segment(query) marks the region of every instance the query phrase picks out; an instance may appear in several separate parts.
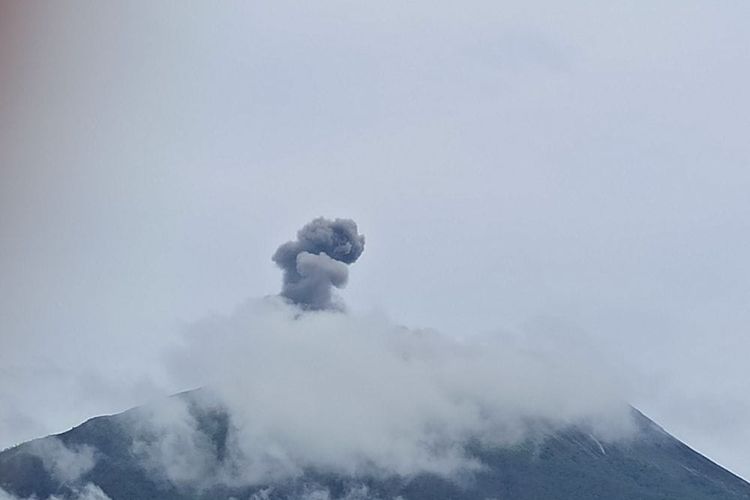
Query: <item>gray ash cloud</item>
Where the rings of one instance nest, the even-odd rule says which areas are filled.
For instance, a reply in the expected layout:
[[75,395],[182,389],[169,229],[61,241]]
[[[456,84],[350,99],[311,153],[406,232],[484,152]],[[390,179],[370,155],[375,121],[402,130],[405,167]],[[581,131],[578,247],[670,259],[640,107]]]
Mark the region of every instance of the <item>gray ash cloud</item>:
[[322,217],[312,220],[298,231],[296,240],[285,243],[278,248],[271,259],[283,270],[283,283],[280,295],[303,308],[312,310],[341,309],[340,305],[334,301],[333,288],[344,288],[348,279],[348,265],[356,261],[363,252],[365,240],[364,235],[359,234],[356,223],[350,219],[337,219],[331,220]]

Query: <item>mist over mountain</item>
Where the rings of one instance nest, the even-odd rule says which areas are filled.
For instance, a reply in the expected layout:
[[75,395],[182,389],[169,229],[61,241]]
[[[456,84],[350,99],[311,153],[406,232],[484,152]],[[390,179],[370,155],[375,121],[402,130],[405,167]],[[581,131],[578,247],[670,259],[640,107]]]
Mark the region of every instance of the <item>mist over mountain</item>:
[[750,485],[679,442],[622,400],[623,389],[606,360],[574,342],[507,336],[452,339],[433,331],[407,329],[377,315],[342,314],[338,309],[305,311],[279,296],[248,302],[226,317],[212,317],[193,325],[167,357],[169,370],[183,383],[206,386],[114,415],[94,418],[68,432],[29,442],[0,453],[0,500],[287,499],[314,500],[547,499],[750,500]]
[[194,389],[111,416],[94,418],[67,432],[25,443],[0,453],[0,500],[14,500],[363,499],[423,500],[432,499],[632,499],[731,500],[750,499],[750,485],[688,448],[627,404],[627,387],[609,360],[589,344],[568,337],[500,334],[454,338],[430,330],[406,328],[379,314],[349,314],[332,290],[345,286],[349,268],[364,251],[364,238],[352,220],[318,218],[301,228],[295,240],[281,245],[272,258],[284,272],[281,294],[247,302],[228,315],[209,317],[192,325],[165,355],[165,367],[175,382]]
[[[472,460],[473,466],[448,474],[427,471],[406,475],[375,468],[365,471],[337,472],[310,464],[289,475],[257,477],[226,476],[233,459],[229,456],[239,425],[209,390],[201,389],[112,416],[94,418],[68,432],[27,443],[0,453],[0,498],[16,500],[20,498],[92,500],[161,499],[165,500],[220,499],[278,499],[325,500],[407,499],[416,500],[444,499],[583,500],[605,498],[615,500],[738,500],[750,498],[750,485],[679,442],[636,410],[630,409],[635,431],[628,439],[605,440],[584,423],[559,427],[549,422],[534,421],[523,439],[511,445],[502,446],[468,440],[460,445],[461,452]],[[184,411],[197,424],[194,430],[178,429],[173,436],[185,455],[180,476],[175,477],[144,457],[142,451],[161,439],[153,430],[153,419],[168,408],[177,413]],[[204,462],[191,462],[196,448],[202,448]]]

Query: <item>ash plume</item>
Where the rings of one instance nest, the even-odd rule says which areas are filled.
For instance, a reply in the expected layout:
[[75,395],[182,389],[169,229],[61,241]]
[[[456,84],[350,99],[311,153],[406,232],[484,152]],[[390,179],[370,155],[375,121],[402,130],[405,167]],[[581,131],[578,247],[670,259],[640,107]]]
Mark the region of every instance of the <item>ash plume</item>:
[[330,220],[320,216],[302,227],[297,234],[297,240],[285,243],[278,248],[271,259],[283,270],[283,283],[280,295],[302,308],[311,310],[340,309],[340,305],[333,301],[333,287],[342,288],[346,285],[348,278],[348,265],[356,261],[364,250],[365,235],[359,234],[356,223],[350,219],[340,219]]

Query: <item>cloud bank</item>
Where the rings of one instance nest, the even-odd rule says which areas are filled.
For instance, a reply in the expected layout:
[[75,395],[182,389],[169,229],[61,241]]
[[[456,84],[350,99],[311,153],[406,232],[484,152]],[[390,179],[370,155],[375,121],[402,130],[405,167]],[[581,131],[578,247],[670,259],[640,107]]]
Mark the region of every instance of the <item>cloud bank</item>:
[[68,447],[59,438],[49,438],[30,442],[30,452],[41,458],[43,465],[55,479],[63,483],[75,481],[94,467],[95,463],[95,449],[88,445],[73,447]]
[[[96,450],[89,445],[69,447],[56,437],[49,437],[29,443],[28,453],[41,459],[44,469],[57,481],[62,485],[60,491],[53,495],[48,496],[45,500],[111,500],[98,485],[87,481],[82,484],[78,481],[96,465]],[[0,488],[0,500],[42,500],[36,496],[22,498]]]
[[221,450],[210,440],[206,422],[180,397],[150,407],[137,432],[149,438],[136,441],[133,449],[152,470],[175,483],[197,486],[262,484],[297,477],[310,470],[354,476],[410,476],[426,472],[452,477],[483,467],[465,448],[470,440],[488,446],[509,446],[529,437],[534,430],[586,424],[602,440],[622,439],[632,432],[629,409],[622,398],[622,387],[598,354],[572,342],[549,347],[548,339],[538,339],[520,334],[456,340],[428,330],[413,330],[397,325],[382,316],[341,314],[331,311],[305,312],[277,297],[247,303],[230,316],[209,318],[190,328],[180,349],[169,354],[170,373],[186,387],[206,385],[198,405],[228,416],[229,434]]

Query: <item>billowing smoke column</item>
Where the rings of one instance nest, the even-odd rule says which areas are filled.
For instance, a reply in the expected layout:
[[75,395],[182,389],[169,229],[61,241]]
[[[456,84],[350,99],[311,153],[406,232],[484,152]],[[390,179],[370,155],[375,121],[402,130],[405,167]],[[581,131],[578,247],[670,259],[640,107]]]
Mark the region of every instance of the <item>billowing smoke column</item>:
[[365,239],[358,231],[356,223],[349,219],[339,219],[331,220],[320,217],[310,222],[298,231],[297,240],[288,242],[280,246],[273,255],[273,261],[284,271],[281,295],[304,309],[318,310],[325,309],[341,309],[333,302],[332,287],[342,288],[346,285],[348,277],[348,265],[356,261],[363,252]]

